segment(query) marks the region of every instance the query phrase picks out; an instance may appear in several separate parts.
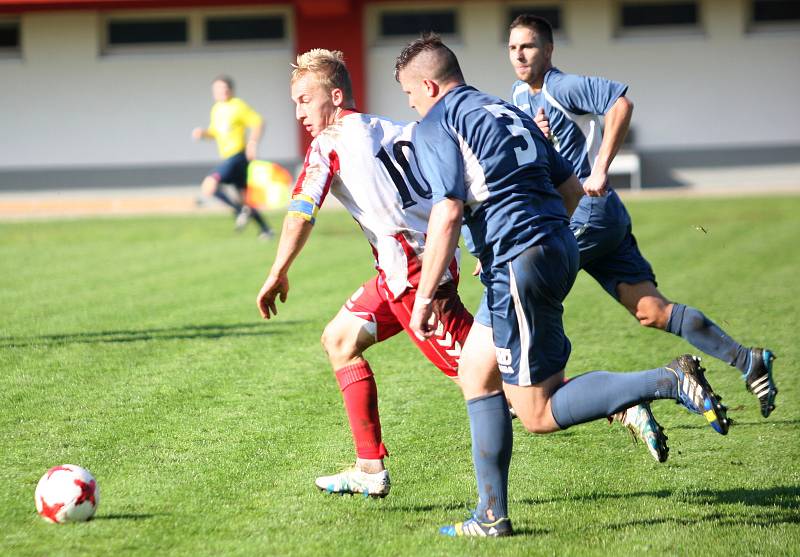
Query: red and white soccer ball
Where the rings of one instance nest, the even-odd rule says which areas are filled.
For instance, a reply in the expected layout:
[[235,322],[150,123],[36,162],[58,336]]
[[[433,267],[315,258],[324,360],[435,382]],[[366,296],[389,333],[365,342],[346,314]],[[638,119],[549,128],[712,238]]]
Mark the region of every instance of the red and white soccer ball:
[[86,521],[92,518],[99,502],[99,489],[95,479],[89,471],[77,465],[65,464],[49,469],[38,482],[35,492],[35,502],[38,514],[44,519],[50,522],[55,523]]

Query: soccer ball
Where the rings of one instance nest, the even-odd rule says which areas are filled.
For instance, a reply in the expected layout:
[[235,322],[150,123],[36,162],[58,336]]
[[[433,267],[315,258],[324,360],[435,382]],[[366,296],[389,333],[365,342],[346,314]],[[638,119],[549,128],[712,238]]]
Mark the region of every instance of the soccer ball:
[[53,523],[84,521],[90,520],[93,516],[99,502],[99,489],[95,479],[89,471],[77,465],[65,464],[50,469],[42,476],[37,485],[35,492],[35,503],[38,514],[44,519]]

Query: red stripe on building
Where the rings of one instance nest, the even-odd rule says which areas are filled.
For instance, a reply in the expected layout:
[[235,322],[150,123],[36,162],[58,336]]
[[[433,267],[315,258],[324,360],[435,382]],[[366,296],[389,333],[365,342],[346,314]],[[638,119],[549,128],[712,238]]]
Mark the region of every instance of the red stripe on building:
[[[323,2],[316,0],[297,0],[295,4],[296,8],[296,50],[298,54],[314,48],[322,48],[342,51],[351,77],[356,106],[360,108],[367,106],[365,82],[365,61],[363,31],[364,0],[327,0]],[[310,144],[312,139],[305,129],[299,126],[300,152],[305,152]]]

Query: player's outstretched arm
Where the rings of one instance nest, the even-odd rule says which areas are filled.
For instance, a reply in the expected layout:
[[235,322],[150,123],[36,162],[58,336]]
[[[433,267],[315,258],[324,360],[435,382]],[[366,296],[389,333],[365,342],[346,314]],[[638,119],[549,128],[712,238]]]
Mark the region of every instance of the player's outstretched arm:
[[206,129],[201,127],[197,127],[192,130],[192,139],[196,141],[212,137],[211,133]]
[[623,96],[617,99],[611,109],[605,114],[603,138],[598,154],[592,168],[592,172],[583,185],[585,192],[591,196],[602,196],[607,190],[607,175],[610,165],[620,148],[627,134],[633,110],[633,104],[627,97]]
[[309,221],[292,215],[287,215],[284,220],[282,231],[276,257],[269,274],[262,287],[257,297],[257,306],[263,318],[268,319],[277,314],[276,297],[283,303],[287,299],[289,287],[288,271],[292,263],[303,248],[313,228],[313,224]]

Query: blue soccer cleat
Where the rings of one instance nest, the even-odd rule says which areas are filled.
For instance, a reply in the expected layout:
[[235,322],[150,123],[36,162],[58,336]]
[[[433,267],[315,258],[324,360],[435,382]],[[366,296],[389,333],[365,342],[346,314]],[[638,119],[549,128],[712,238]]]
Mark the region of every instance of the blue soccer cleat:
[[751,348],[750,353],[751,358],[748,371],[742,375],[746,383],[747,390],[754,394],[759,400],[761,413],[764,418],[768,417],[775,407],[775,400],[778,390],[773,380],[772,373],[772,363],[776,357],[774,353],[770,350],[765,348]]
[[727,435],[730,423],[726,414],[727,408],[720,403],[721,398],[714,394],[704,375],[705,369],[700,366],[700,358],[687,354],[678,357],[665,367],[674,373],[678,380],[678,393],[677,402],[693,413],[703,415],[714,430],[723,435]]
[[491,523],[482,522],[473,514],[468,520],[451,525],[442,526],[439,530],[439,534],[451,537],[494,537],[509,536],[513,535],[513,530],[510,519],[506,517],[501,518]]

